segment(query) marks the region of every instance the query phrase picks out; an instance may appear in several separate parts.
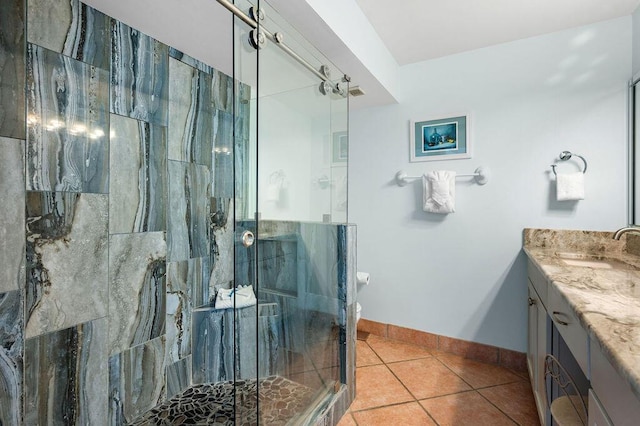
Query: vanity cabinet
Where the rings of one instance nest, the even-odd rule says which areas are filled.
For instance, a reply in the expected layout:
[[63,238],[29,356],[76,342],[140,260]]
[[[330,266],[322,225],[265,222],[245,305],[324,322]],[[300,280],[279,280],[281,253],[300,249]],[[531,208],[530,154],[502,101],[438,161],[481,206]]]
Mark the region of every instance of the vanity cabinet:
[[579,390],[586,398],[588,393],[588,426],[628,426],[640,424],[640,401],[632,390],[628,380],[622,377],[610,362],[598,342],[591,338],[578,319],[559,289],[548,281],[536,264],[530,260],[528,264],[528,338],[527,361],[534,396],[542,426],[553,424],[547,402],[557,396],[552,385],[545,380],[545,357],[549,353],[554,355],[573,377]]
[[534,396],[539,416],[543,424],[547,423],[543,420],[547,417],[546,408],[546,387],[544,374],[545,364],[545,357],[549,349],[550,344],[549,331],[550,326],[545,306],[546,302],[547,288],[547,284],[540,272],[533,263],[529,262],[528,299],[528,340],[527,363]]
[[[591,385],[596,398],[602,405],[598,407],[602,412],[602,414],[607,422],[610,418],[610,424],[618,426],[625,426],[638,425],[640,422],[640,402],[633,392],[628,382],[621,377],[605,356],[602,349],[597,342],[591,341],[591,368],[592,372]],[[588,424],[593,425],[605,425],[608,423],[603,423],[591,422],[591,417]]]
[[588,335],[567,303],[562,297],[557,289],[551,286],[548,292],[549,297],[548,304],[548,313],[552,320],[555,327],[562,337],[571,354],[576,361],[584,375],[589,379],[589,340]]
[[546,354],[547,344],[547,315],[541,300],[533,285],[529,281],[528,290],[528,344],[527,361],[529,373],[531,380],[533,393],[535,398],[539,416],[542,420],[545,416],[544,408],[546,405],[546,395],[544,373],[544,359]]
[[613,426],[612,422],[608,417],[602,405],[592,389],[589,390],[588,409],[588,426]]
[[528,321],[528,350],[527,355],[529,372],[536,405],[542,425],[553,425],[549,408],[549,401],[563,395],[557,386],[547,382],[545,375],[545,361],[547,354],[552,354],[567,370],[577,382],[576,384],[586,398],[589,387],[587,379],[589,358],[588,357],[588,336],[569,307],[568,304],[554,287],[550,285],[542,273],[533,262],[529,262],[528,269]]

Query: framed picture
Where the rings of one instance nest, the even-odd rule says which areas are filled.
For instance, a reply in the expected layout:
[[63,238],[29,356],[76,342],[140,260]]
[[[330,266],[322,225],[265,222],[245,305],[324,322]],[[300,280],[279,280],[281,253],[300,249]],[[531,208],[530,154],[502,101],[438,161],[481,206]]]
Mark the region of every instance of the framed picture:
[[470,123],[469,114],[460,114],[441,118],[435,118],[422,121],[411,121],[410,125],[411,129],[410,150],[411,162],[462,159],[471,158],[470,127]]
[[332,154],[332,159],[333,163],[338,163],[347,162],[348,158],[348,134],[345,130],[344,132],[337,132],[333,133]]

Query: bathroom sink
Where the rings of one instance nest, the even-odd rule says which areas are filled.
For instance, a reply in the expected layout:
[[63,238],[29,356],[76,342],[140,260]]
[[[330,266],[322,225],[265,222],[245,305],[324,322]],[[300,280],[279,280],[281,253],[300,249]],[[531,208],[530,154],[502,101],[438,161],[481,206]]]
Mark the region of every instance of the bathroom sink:
[[595,255],[579,253],[563,252],[558,252],[554,254],[563,261],[562,262],[569,266],[582,267],[597,269],[611,269],[634,270],[639,269],[634,266],[625,262],[612,258],[600,255]]

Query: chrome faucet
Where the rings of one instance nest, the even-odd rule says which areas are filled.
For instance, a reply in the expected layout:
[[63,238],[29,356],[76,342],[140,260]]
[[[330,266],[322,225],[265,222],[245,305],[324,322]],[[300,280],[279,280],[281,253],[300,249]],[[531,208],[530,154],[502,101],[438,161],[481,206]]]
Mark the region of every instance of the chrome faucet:
[[628,226],[619,229],[615,231],[612,238],[616,240],[619,240],[623,234],[625,234],[631,232],[640,234],[640,227],[636,226]]

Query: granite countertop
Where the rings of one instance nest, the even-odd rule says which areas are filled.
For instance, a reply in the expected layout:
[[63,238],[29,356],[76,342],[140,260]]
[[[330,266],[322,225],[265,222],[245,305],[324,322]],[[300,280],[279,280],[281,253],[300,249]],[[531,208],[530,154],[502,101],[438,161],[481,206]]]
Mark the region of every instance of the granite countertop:
[[[618,241],[613,240],[611,232],[543,230],[539,229],[524,229],[524,249],[529,258],[536,264],[546,277],[550,285],[554,286],[569,305],[591,338],[599,344],[610,363],[629,384],[636,396],[640,399],[640,256],[628,253],[626,249],[628,235],[630,247],[635,245],[636,236],[627,234]],[[567,265],[564,260],[574,255],[583,256],[585,260],[605,260],[613,267],[609,269]]]

